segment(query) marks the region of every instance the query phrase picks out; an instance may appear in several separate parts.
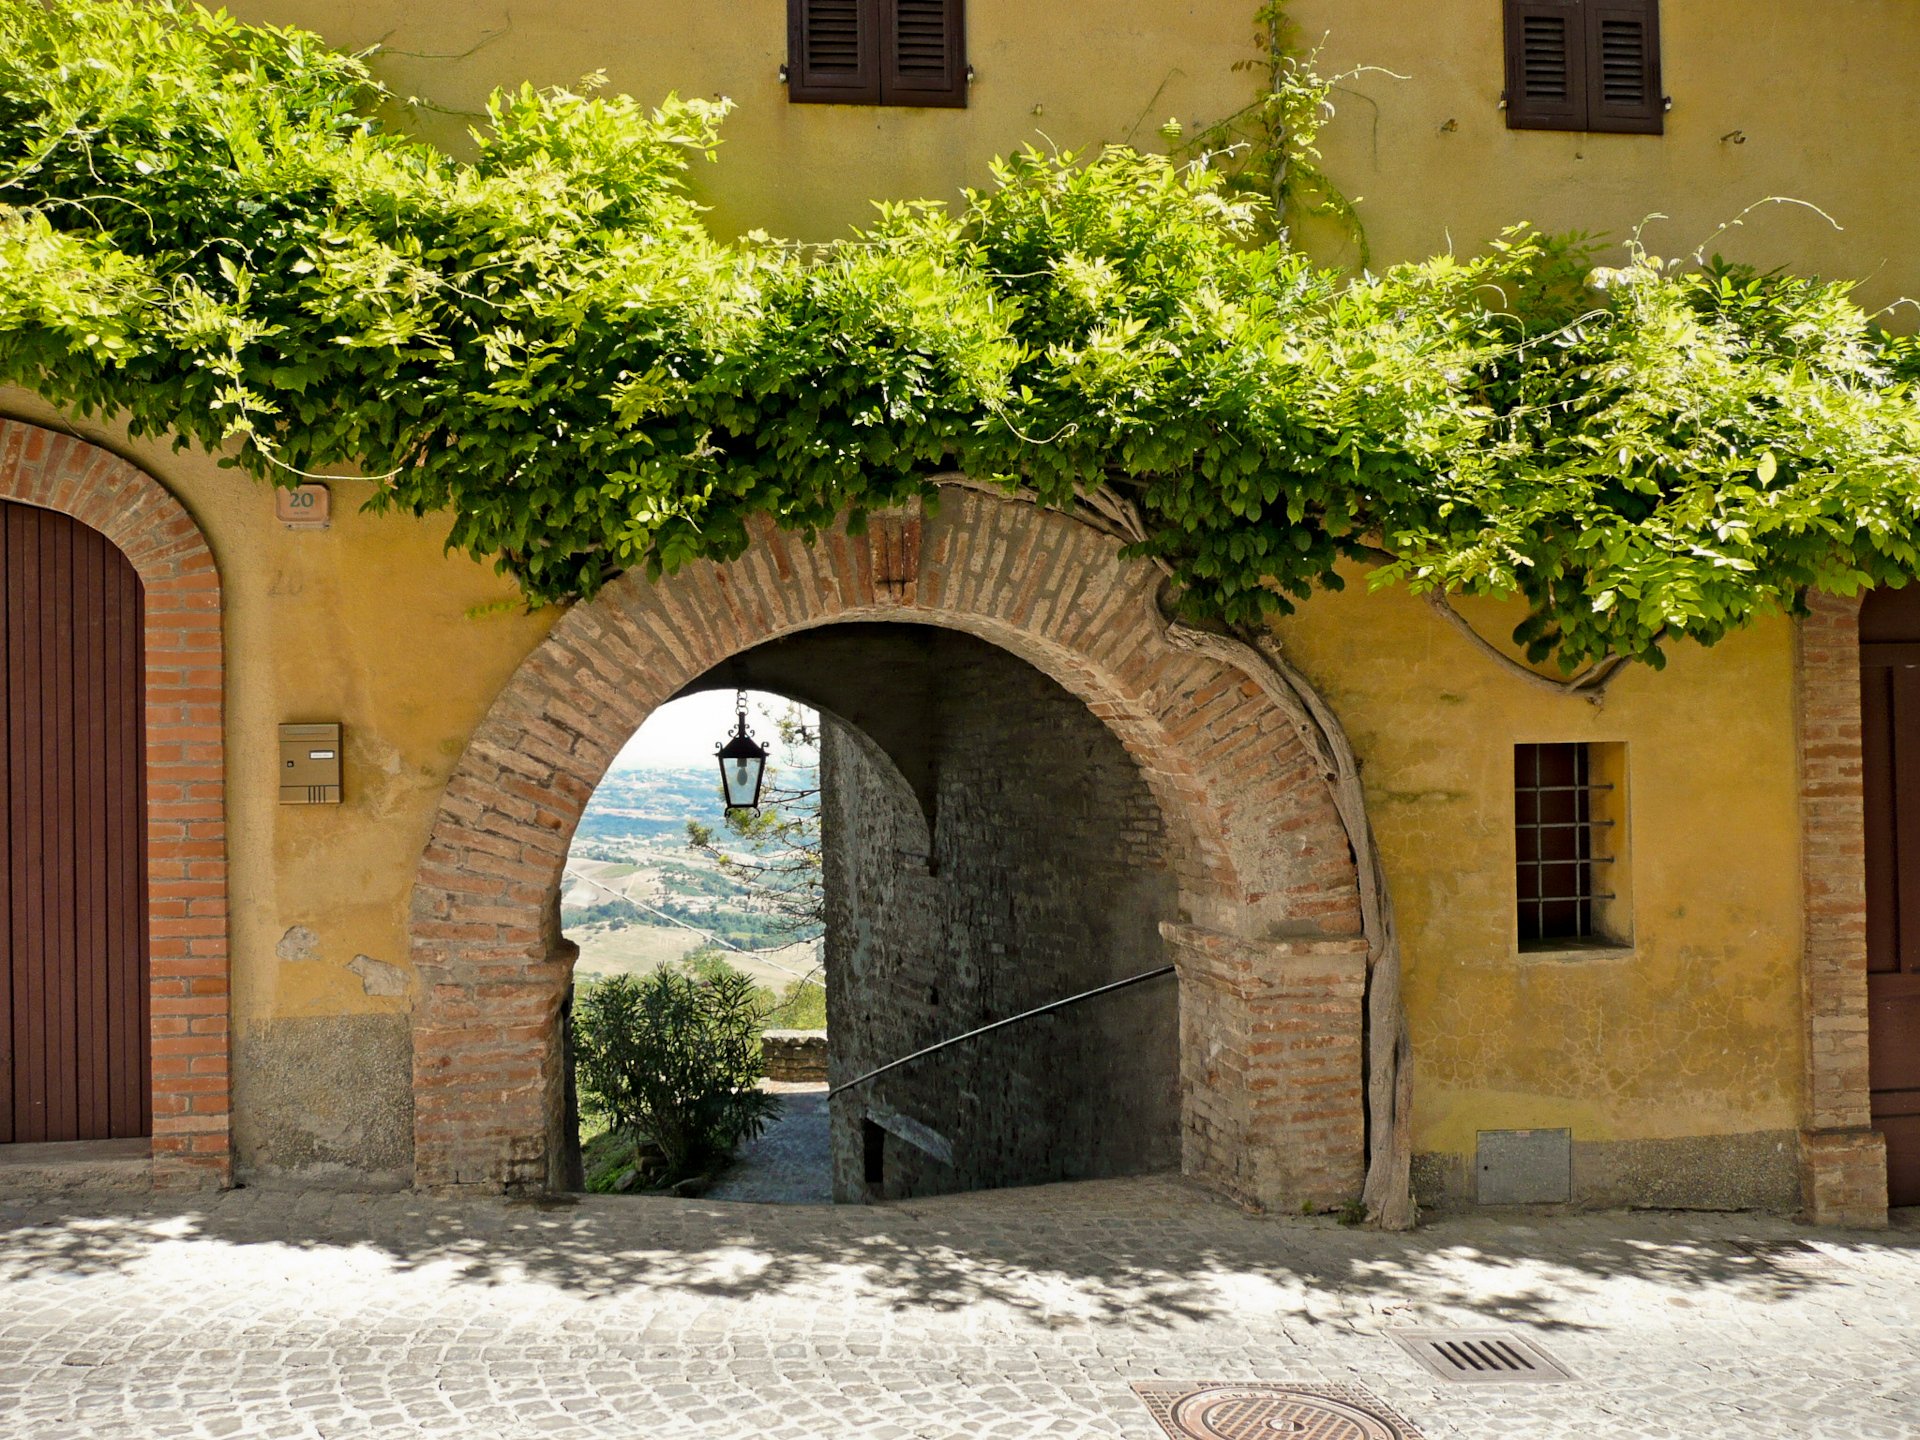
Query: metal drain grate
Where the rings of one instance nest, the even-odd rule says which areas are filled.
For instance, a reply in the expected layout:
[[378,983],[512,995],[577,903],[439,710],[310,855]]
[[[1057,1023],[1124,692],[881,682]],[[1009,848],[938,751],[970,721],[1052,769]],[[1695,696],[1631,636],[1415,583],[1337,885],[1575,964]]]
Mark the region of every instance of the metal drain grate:
[[1505,1330],[1455,1331],[1425,1331],[1404,1330],[1388,1332],[1394,1340],[1435,1377],[1448,1382],[1481,1383],[1561,1383],[1574,1381],[1577,1377],[1530,1339]]
[[1365,1440],[1420,1440],[1419,1432],[1358,1386],[1302,1386],[1238,1382],[1139,1382],[1132,1387],[1170,1440]]

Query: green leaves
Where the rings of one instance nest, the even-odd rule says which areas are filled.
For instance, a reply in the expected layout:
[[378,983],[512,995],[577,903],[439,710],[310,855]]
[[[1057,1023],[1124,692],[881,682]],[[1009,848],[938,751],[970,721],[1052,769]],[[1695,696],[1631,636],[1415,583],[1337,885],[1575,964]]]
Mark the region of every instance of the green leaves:
[[[1713,264],[1687,270],[1629,247],[1618,265],[1595,269],[1592,241],[1509,230],[1477,258],[1446,257],[1347,280],[1266,239],[1272,201],[1213,168],[1115,148],[1085,158],[1027,150],[996,163],[993,185],[959,205],[884,204],[871,228],[827,247],[713,239],[683,185],[687,166],[715,151],[724,105],[524,89],[494,97],[469,165],[377,127],[366,68],[309,37],[164,3],[0,1],[0,375],[71,409],[217,447],[239,436],[238,465],[267,480],[340,466],[383,477],[375,506],[451,514],[449,544],[496,563],[536,602],[582,598],[628,567],[656,573],[741,553],[756,515],[803,533],[909,499],[955,468],[1064,504],[1102,487],[1130,503],[1190,613],[1251,625],[1338,581],[1343,561],[1374,565],[1373,583],[1522,599],[1518,644],[1569,669],[1610,654],[1658,662],[1677,638],[1709,644],[1760,613],[1797,609],[1810,585],[1845,590],[1913,574],[1920,555],[1920,347],[1877,330],[1841,286]],[[1325,94],[1310,74],[1287,70],[1288,110],[1256,117],[1300,161]]]
[[722,1166],[738,1144],[758,1134],[774,1108],[773,1098],[754,1088],[761,1070],[759,992],[748,975],[717,963],[697,973],[690,967],[669,966],[642,977],[615,975],[582,986],[575,999],[573,1018],[582,1106],[620,1135],[648,1139],[661,1150],[667,1183]]

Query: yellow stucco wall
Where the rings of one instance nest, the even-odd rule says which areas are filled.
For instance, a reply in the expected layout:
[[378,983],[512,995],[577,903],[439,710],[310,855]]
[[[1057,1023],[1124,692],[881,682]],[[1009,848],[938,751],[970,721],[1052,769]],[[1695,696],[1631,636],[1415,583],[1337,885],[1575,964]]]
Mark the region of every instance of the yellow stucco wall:
[[[262,1019],[405,1010],[406,999],[370,996],[349,965],[359,954],[405,968],[407,895],[439,794],[473,729],[516,664],[545,633],[557,613],[512,610],[469,619],[468,611],[516,595],[512,585],[479,565],[441,553],[449,520],[360,514],[369,484],[335,481],[331,529],[296,533],[275,521],[273,491],[199,453],[152,441],[129,442],[115,429],[68,423],[29,394],[0,388],[0,415],[77,432],[153,474],[184,504],[208,540],[222,579],[227,686],[226,717],[233,1004],[236,1039]],[[340,806],[283,806],[278,803],[278,724],[337,720],[343,724],[346,794]],[[316,959],[283,961],[275,950],[294,925],[310,928],[320,940]]]
[[[1502,672],[1404,592],[1370,593],[1359,575],[1344,594],[1319,596],[1279,628],[1288,651],[1340,712],[1365,763],[1370,802],[1402,922],[1416,1059],[1416,1146],[1423,1152],[1470,1154],[1476,1129],[1570,1125],[1582,1140],[1652,1139],[1790,1129],[1796,1122],[1800,1071],[1798,822],[1791,626],[1768,621],[1708,652],[1679,646],[1666,672],[1629,671],[1600,706],[1551,696]],[[506,581],[441,549],[447,521],[360,514],[368,486],[336,481],[332,530],[293,533],[275,522],[271,492],[204,456],[82,425],[81,432],[159,477],[202,525],[222,573],[225,614],[235,1042],[264,1021],[405,1011],[405,997],[369,996],[348,963],[361,954],[405,968],[408,889],[442,784],[493,697],[557,612],[472,612],[513,594]],[[1523,741],[1623,741],[1628,752],[1634,943],[1615,952],[1547,956],[1517,952],[1513,917],[1512,746]],[[340,807],[279,806],[275,726],[284,721],[338,720],[345,724],[347,799]],[[36,399],[0,391],[0,413],[42,424],[64,423]],[[319,937],[316,958],[286,961],[275,949],[294,925]],[[1510,628],[1514,616],[1487,605],[1470,612],[1490,636]]]
[[[1865,293],[1882,304],[1914,289],[1920,213],[1883,180],[1889,158],[1912,153],[1920,136],[1920,13],[1909,0],[1792,0],[1762,7],[1738,0],[1692,0],[1663,7],[1664,88],[1674,101],[1664,137],[1507,131],[1499,106],[1503,80],[1499,0],[1297,0],[1292,12],[1328,74],[1381,67],[1343,81],[1324,145],[1327,169],[1359,203],[1379,261],[1474,248],[1511,221],[1620,235],[1657,213],[1645,234],[1657,254],[1689,254],[1758,200],[1781,195],[1822,207],[1844,230],[1799,207],[1770,206],[1715,243],[1729,255],[1866,281]],[[963,185],[986,183],[989,158],[1027,143],[1158,145],[1157,126],[1172,117],[1193,132],[1245,105],[1253,80],[1231,67],[1252,54],[1252,0],[1107,0],[1085,5],[968,0],[968,49],[978,76],[964,111],[789,105],[777,74],[786,57],[786,0],[701,0],[681,5],[560,0],[508,10],[437,0],[241,0],[229,7],[244,19],[303,25],[346,47],[385,46],[375,68],[397,96],[425,101],[399,118],[444,142],[458,144],[495,85],[568,84],[603,69],[611,87],[651,101],[669,92],[734,100],[720,163],[695,171],[720,233],[758,227],[801,238],[828,238],[869,217],[873,198],[954,197]]]
[[[1504,672],[1418,601],[1397,590],[1370,594],[1358,574],[1345,593],[1319,596],[1280,628],[1285,648],[1334,705],[1363,759],[1369,801],[1405,939],[1406,989],[1416,1060],[1416,1149],[1468,1155],[1478,1130],[1570,1126],[1581,1141],[1672,1138],[1790,1129],[1797,1123],[1802,1048],[1798,1020],[1801,906],[1792,626],[1783,620],[1766,621],[1711,650],[1676,646],[1665,672],[1627,671],[1601,705],[1552,695]],[[1520,953],[1514,911],[1513,747],[1523,742],[1625,742],[1633,943],[1600,952]],[[1481,633],[1498,638],[1517,618],[1503,606],[1467,607]]]
[[[1282,630],[1296,658],[1336,704],[1359,746],[1403,924],[1417,1059],[1416,1148],[1466,1155],[1479,1128],[1572,1125],[1583,1139],[1647,1139],[1792,1128],[1799,1100],[1799,885],[1791,626],[1769,621],[1707,653],[1681,647],[1665,674],[1629,673],[1601,707],[1549,696],[1502,674],[1415,601],[1359,586],[1315,600]],[[1619,232],[1657,210],[1656,249],[1688,250],[1756,199],[1787,194],[1827,208],[1844,232],[1800,208],[1770,207],[1724,240],[1729,252],[1807,270],[1863,276],[1877,298],[1920,290],[1920,214],[1884,175],[1920,138],[1920,11],[1907,0],[1807,0],[1759,9],[1727,0],[1667,6],[1664,57],[1674,109],[1664,138],[1507,132],[1500,117],[1499,5],[1493,0],[1347,4],[1301,0],[1302,29],[1326,35],[1326,67],[1374,63],[1410,77],[1355,77],[1326,145],[1328,168],[1357,196],[1383,260],[1476,245],[1509,220]],[[440,553],[447,521],[360,516],[363,485],[337,483],[332,531],[290,534],[274,522],[270,492],[198,455],[81,428],[167,483],[205,529],[225,581],[236,1029],[273,1019],[396,1012],[406,1000],[369,996],[346,966],[358,953],[404,967],[407,890],[441,784],[492,697],[553,616],[466,613],[512,592],[485,569]],[[386,44],[379,68],[398,93],[474,110],[492,84],[568,82],[598,67],[633,94],[727,94],[739,103],[721,163],[699,177],[718,229],[828,236],[863,218],[874,196],[945,195],[984,179],[988,156],[1044,134],[1066,145],[1152,136],[1165,117],[1204,123],[1244,100],[1251,0],[1118,0],[1082,7],[971,0],[969,53],[981,76],[965,112],[788,106],[775,75],[785,53],[783,0],[619,7],[565,0],[507,11],[429,0],[239,0],[241,18],[304,25],[343,45]],[[1511,753],[1520,740],[1624,741],[1631,778],[1634,944],[1620,953],[1557,958],[1517,955],[1512,930]],[[337,809],[279,807],[274,786],[275,724],[336,717],[347,726],[348,802]],[[295,924],[320,935],[318,960],[277,960],[274,945]],[[0,392],[0,414],[58,423],[32,396]],[[455,137],[465,119],[420,109],[423,130]],[[1483,631],[1504,634],[1514,617],[1481,611]]]

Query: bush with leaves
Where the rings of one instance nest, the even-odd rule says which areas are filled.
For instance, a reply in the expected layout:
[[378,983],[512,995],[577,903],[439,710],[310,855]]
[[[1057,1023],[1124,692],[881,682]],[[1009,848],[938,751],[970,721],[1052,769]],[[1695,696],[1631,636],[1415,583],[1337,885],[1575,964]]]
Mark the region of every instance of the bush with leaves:
[[[951,471],[1093,515],[1164,567],[1190,616],[1250,629],[1354,569],[1429,594],[1519,597],[1526,652],[1598,685],[1626,658],[1660,664],[1674,641],[1711,643],[1760,614],[1801,609],[1809,586],[1844,592],[1913,575],[1920,559],[1920,420],[1912,346],[1886,335],[1840,285],[1658,258],[1634,244],[1618,266],[1519,228],[1475,258],[1444,257],[1347,280],[1273,240],[1271,200],[1229,184],[1217,168],[1114,149],[1090,158],[1021,152],[960,207],[887,205],[869,231],[826,247],[713,238],[682,183],[689,158],[713,152],[724,104],[525,90],[495,95],[469,163],[378,128],[367,67],[301,32],[253,27],[166,0],[0,0],[0,375],[80,415],[121,415],[136,434],[172,433],[281,483],[320,467],[358,467],[379,480],[374,506],[451,515],[450,545],[499,563],[535,602],[587,597],[618,571],[738,557],[757,519],[805,532],[921,495]],[[1290,69],[1277,132],[1297,138],[1319,91]]]
[[773,1111],[774,1097],[755,1088],[760,1074],[760,998],[750,978],[727,967],[707,967],[699,974],[671,965],[644,976],[615,975],[582,987],[575,1000],[574,1027],[577,1081],[584,1111],[629,1145],[641,1142],[657,1157],[657,1169],[644,1178],[655,1187],[716,1171],[741,1143],[757,1135]]
[[[772,988],[756,982],[753,993],[761,1031],[783,1029],[826,1029],[826,990],[818,966],[806,973],[797,975],[776,994]],[[681,963],[698,977],[717,971],[739,974],[718,947],[709,946],[689,953]]]

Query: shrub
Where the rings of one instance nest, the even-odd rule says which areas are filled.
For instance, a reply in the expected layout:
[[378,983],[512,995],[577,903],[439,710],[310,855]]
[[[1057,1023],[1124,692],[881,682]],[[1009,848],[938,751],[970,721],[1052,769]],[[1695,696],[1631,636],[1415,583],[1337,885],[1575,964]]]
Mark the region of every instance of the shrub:
[[[827,1029],[826,992],[823,984],[811,977],[795,978],[778,994],[766,985],[753,983],[752,989],[760,1030],[781,1029]],[[706,946],[688,953],[682,964],[696,976],[703,977],[722,973],[740,975],[716,947]]]
[[583,1107],[619,1136],[652,1143],[644,1149],[657,1152],[658,1174],[648,1178],[655,1184],[668,1184],[718,1168],[740,1143],[758,1134],[772,1111],[774,1099],[754,1088],[761,1069],[759,1007],[752,981],[735,970],[714,968],[699,976],[678,967],[665,967],[645,976],[614,976],[584,987],[575,1002],[576,1074]]

